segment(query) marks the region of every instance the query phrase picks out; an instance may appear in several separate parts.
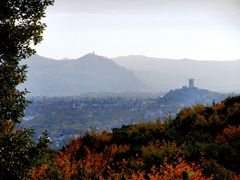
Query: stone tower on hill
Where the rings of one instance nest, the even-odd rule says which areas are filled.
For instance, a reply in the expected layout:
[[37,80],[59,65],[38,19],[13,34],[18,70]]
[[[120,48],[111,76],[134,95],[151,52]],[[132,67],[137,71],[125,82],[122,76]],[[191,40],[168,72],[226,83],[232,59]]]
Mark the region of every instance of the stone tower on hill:
[[189,79],[189,88],[193,88],[194,86],[194,79]]

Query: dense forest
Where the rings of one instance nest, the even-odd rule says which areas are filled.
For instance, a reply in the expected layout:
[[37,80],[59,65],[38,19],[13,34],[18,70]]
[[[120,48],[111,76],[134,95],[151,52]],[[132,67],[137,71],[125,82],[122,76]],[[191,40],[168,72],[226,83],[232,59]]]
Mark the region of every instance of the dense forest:
[[240,179],[240,173],[240,95],[234,97],[230,97],[219,103],[208,106],[204,106],[200,104],[195,105],[191,108],[185,108],[180,111],[174,119],[170,117],[164,119],[164,122],[157,120],[153,123],[143,123],[116,128],[111,132],[89,132],[81,137],[72,139],[70,144],[55,153],[46,147],[42,151],[42,158],[36,162],[31,171],[33,179]]

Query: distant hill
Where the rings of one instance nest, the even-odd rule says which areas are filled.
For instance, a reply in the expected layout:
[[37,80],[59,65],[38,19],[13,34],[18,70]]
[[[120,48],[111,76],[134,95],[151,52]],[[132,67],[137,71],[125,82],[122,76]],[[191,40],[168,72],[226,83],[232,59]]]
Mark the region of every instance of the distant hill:
[[137,92],[146,91],[146,87],[140,80],[136,78],[134,74],[125,68],[118,65],[109,59],[104,57],[93,54],[88,54],[78,59],[72,60],[59,60],[59,61],[42,57],[37,55],[32,57],[28,60],[22,61],[29,66],[27,76],[27,80],[25,84],[20,88],[25,87],[31,92],[30,96],[73,96],[78,95],[89,92]]
[[27,82],[20,88],[25,87],[30,91],[32,96],[72,96],[79,95],[91,92],[96,93],[109,92],[113,93],[132,92],[167,92],[172,89],[186,85],[188,78],[194,78],[197,87],[214,91],[226,93],[234,92],[236,93],[240,93],[240,60],[230,61],[198,61],[187,59],[174,60],[170,59],[163,59],[140,56],[127,56],[110,59],[93,54],[88,54],[80,58],[76,59],[55,60],[35,55],[29,60],[22,61],[29,66],[27,77]]
[[240,60],[230,61],[198,61],[187,59],[178,59],[180,60],[166,59],[154,58],[142,56],[125,56],[121,57],[113,58],[114,62],[134,72],[137,77],[150,87],[154,91],[168,91],[176,88],[186,84],[187,79],[194,78],[197,85],[195,86],[214,91],[225,92],[240,92]]
[[183,106],[191,106],[198,103],[207,105],[208,104],[212,104],[213,102],[217,103],[221,101],[230,95],[228,95],[210,91],[205,89],[201,89],[194,87],[190,88],[188,87],[184,87],[180,89],[171,90],[161,98],[159,100],[160,103],[165,104],[173,104]]

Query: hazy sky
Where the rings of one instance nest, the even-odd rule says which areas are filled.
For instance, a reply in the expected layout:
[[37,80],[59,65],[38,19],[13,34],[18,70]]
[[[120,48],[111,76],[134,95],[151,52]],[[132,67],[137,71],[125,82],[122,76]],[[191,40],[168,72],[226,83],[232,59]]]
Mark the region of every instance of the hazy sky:
[[240,0],[55,0],[55,5],[48,9],[45,21],[48,26],[44,34],[44,41],[37,48],[38,54],[45,56],[59,59],[64,58],[76,58],[81,56],[94,50],[98,54],[110,57],[128,55],[143,55],[155,57],[180,59],[181,58],[189,58],[203,60],[227,60],[240,59]]

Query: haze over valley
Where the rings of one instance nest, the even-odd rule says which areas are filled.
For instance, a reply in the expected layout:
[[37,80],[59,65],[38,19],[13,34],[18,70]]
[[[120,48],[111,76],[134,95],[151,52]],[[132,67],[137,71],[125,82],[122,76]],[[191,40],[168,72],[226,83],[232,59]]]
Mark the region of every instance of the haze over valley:
[[[240,74],[238,70],[240,66],[240,61],[198,61],[187,59],[178,60],[153,58],[142,56],[130,56],[114,58],[110,59],[93,53],[89,53],[79,59],[57,60],[46,58],[39,56],[34,56],[29,60],[23,61],[29,65],[27,82],[23,85],[30,91],[29,97],[32,102],[26,110],[24,120],[21,126],[36,129],[36,139],[42,131],[48,130],[50,136],[53,140],[53,148],[60,148],[63,142],[68,140],[71,136],[76,136],[92,129],[97,131],[108,130],[126,125],[142,122],[155,122],[157,118],[161,121],[169,116],[174,117],[183,108],[189,107],[199,103],[206,105],[211,105],[219,102],[225,98],[234,95],[232,92],[239,93],[240,82],[237,81]],[[193,79],[188,82],[189,78]]]

